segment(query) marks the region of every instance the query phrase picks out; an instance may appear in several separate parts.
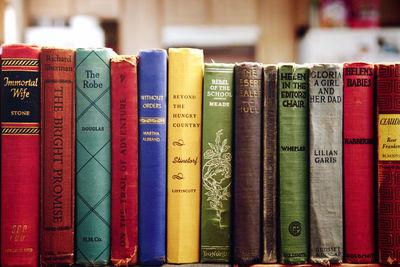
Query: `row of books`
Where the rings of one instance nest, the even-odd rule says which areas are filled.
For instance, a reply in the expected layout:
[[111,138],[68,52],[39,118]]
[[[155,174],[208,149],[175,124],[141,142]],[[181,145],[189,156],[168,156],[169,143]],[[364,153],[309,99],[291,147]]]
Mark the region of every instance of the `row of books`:
[[[210,262],[243,264],[266,263],[301,264],[306,262],[325,264],[346,262],[399,264],[400,249],[400,64],[377,64],[361,63],[297,65],[293,64],[262,65],[258,63],[204,64],[201,49],[171,48],[167,56],[166,50],[144,50],[137,56],[120,56],[105,48],[73,50],[17,44],[3,46],[1,58],[2,91],[1,96],[1,266],[30,266],[58,264],[113,264],[117,265]],[[380,250],[377,260],[375,246]]]

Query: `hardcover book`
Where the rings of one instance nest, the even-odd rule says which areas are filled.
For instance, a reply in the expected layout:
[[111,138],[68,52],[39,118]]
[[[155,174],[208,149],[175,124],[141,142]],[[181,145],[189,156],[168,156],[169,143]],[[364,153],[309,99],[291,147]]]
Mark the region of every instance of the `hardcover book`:
[[262,183],[263,187],[263,205],[262,209],[263,213],[262,230],[263,249],[262,262],[265,263],[277,263],[277,203],[277,114],[277,101],[278,97],[277,93],[278,79],[278,70],[277,65],[264,65],[263,70],[263,84],[264,88],[263,105],[263,179]]
[[41,236],[40,261],[42,265],[65,264],[74,264],[74,196],[75,174],[75,51],[70,49],[43,47],[41,51],[41,115],[42,167]]
[[111,192],[111,122],[110,75],[110,57],[113,51],[105,48],[91,49],[78,48],[76,52],[76,218],[75,263],[84,265],[107,264],[110,259],[110,236],[111,216],[110,212]]
[[398,209],[400,206],[400,198],[398,197],[400,178],[400,155],[399,151],[400,145],[400,102],[396,100],[400,99],[400,92],[399,88],[400,80],[400,64],[376,64],[375,68],[377,97],[377,147],[378,197],[378,235],[379,263],[384,264],[396,265],[400,263],[400,243],[398,242],[400,234],[400,213]]
[[211,63],[205,65],[204,75],[203,106],[202,154],[202,191],[201,214],[201,262],[223,262],[228,263],[230,260],[231,203],[232,187],[232,141],[233,107],[234,64],[225,64]]
[[39,47],[32,45],[14,44],[16,45],[4,45],[2,49],[1,72],[2,77],[1,112],[2,125],[1,148],[1,266],[38,266],[39,260],[39,235],[40,227],[39,223],[40,207],[40,100]]
[[169,52],[168,85],[168,135],[167,200],[167,262],[172,263],[191,263],[199,261],[200,227],[200,192],[201,170],[201,123],[203,67],[203,51],[198,49],[182,48],[171,48]]
[[343,68],[344,94],[343,104],[344,114],[343,124],[344,146],[344,160],[343,164],[344,170],[344,234],[345,262],[354,263],[369,263],[375,261],[375,226],[374,221],[375,213],[374,209],[375,203],[375,151],[374,147],[375,143],[374,124],[374,65],[367,63],[345,63]]
[[255,63],[241,63],[235,65],[235,99],[234,154],[234,201],[233,238],[234,242],[233,247],[233,260],[235,264],[253,264],[261,261],[261,187],[261,143],[262,99],[262,65]]
[[279,100],[279,129],[279,182],[280,186],[279,190],[280,222],[280,255],[281,263],[286,264],[303,264],[307,262],[308,258],[308,230],[309,226],[308,217],[308,120],[308,77],[309,71],[308,67],[304,65],[288,64],[281,64],[279,67],[279,80],[278,84]]
[[340,64],[314,64],[310,66],[309,81],[309,119],[310,139],[309,143],[310,159],[310,170],[309,174],[310,186],[310,262],[328,265],[335,263],[341,263],[343,258],[343,217],[342,200],[343,196],[342,187],[343,172],[342,171],[342,141],[343,97],[343,66]]
[[167,54],[165,50],[146,50],[139,53],[138,75],[139,91],[139,155],[140,159],[139,180],[139,263],[149,265],[158,265],[164,263],[166,260],[166,177],[167,173],[166,157],[167,131],[166,125],[167,115]]
[[111,58],[111,100],[112,130],[112,192],[111,237],[111,262],[116,266],[125,266],[137,264],[138,240],[138,119],[137,104],[138,100],[137,75],[137,60],[136,56],[130,56],[120,55]]

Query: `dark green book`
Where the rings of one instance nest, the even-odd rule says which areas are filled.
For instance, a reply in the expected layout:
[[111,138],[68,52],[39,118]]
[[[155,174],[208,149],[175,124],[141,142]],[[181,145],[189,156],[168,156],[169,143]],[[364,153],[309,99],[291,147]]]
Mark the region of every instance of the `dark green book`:
[[97,49],[77,49],[76,54],[76,221],[75,263],[85,265],[108,264],[110,256],[110,216],[111,180],[111,149],[110,84],[110,57],[112,50],[101,48]]
[[203,121],[202,144],[202,192],[201,215],[201,262],[230,262],[230,234],[231,204],[232,163],[232,128],[233,104],[234,64],[214,64],[205,64],[203,98]]
[[308,67],[302,65],[288,64],[279,65],[279,162],[280,192],[279,196],[280,210],[280,246],[281,262],[284,264],[302,264],[307,262],[308,256],[308,230],[309,226],[308,219],[308,110],[308,77],[309,71]]

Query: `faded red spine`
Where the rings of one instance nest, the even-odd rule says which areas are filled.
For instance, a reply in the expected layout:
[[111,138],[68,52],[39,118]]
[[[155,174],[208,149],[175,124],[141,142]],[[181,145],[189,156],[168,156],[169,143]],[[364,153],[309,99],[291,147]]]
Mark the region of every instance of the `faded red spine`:
[[41,224],[40,261],[42,265],[63,264],[73,264],[74,238],[74,219],[75,149],[75,64],[74,51],[70,49],[52,48],[42,48],[41,57],[41,90],[42,96],[41,109],[42,171],[42,192],[41,211],[42,217]]
[[344,179],[344,206],[345,218],[344,222],[345,238],[345,261],[352,263],[369,263],[374,262],[375,255],[374,242],[374,161],[375,156],[374,151],[375,138],[374,135],[374,65],[367,63],[345,63],[343,71],[344,76]]
[[[2,95],[2,103],[1,112],[2,116],[1,157],[1,266],[22,266],[26,267],[38,266],[39,244],[40,158],[40,137],[39,133],[40,113],[40,100],[39,58],[40,48],[36,46],[18,44],[16,45],[4,45],[2,52]],[[18,89],[21,94],[14,95]]]
[[135,56],[117,56],[111,59],[111,74],[112,98],[111,102],[112,114],[112,213],[111,234],[112,238],[111,253],[111,259],[113,264],[117,266],[124,266],[136,264],[137,260],[138,238],[138,127],[137,88],[137,60]]
[[378,197],[378,240],[379,263],[386,264],[400,264],[400,151],[399,147],[400,137],[400,64],[377,64],[376,69],[377,113],[377,125],[378,139],[377,147]]

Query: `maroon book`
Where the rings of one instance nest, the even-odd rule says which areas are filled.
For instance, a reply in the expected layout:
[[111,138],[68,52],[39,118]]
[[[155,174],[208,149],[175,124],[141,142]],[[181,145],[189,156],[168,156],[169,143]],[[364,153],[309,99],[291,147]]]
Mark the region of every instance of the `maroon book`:
[[137,61],[135,56],[116,56],[111,59],[111,84],[112,88],[111,93],[112,131],[112,199],[111,244],[111,261],[116,266],[124,266],[136,264],[137,260],[138,238],[138,119],[137,96]]
[[343,64],[344,90],[344,162],[344,207],[345,217],[344,224],[345,238],[344,242],[345,254],[345,261],[351,263],[367,263],[374,262],[375,257],[374,232],[374,201],[375,153],[374,147],[375,143],[374,128],[374,65],[367,63],[347,63]]
[[42,92],[41,115],[42,164],[41,168],[42,178],[41,224],[40,261],[41,265],[68,264],[73,264],[74,238],[74,189],[75,177],[74,173],[75,159],[75,117],[74,113],[75,105],[75,62],[74,51],[70,49],[52,48],[42,48],[41,55],[41,88]]
[[376,71],[377,111],[377,128],[378,140],[377,147],[378,195],[378,237],[379,263],[386,264],[400,264],[400,64],[376,64]]
[[39,59],[40,48],[32,45],[14,44],[16,45],[3,45],[2,50],[2,60],[1,73],[2,77],[1,100],[1,123],[2,127],[1,140],[1,251],[1,266],[22,266],[27,267],[38,266],[39,246],[40,158],[40,92]]

